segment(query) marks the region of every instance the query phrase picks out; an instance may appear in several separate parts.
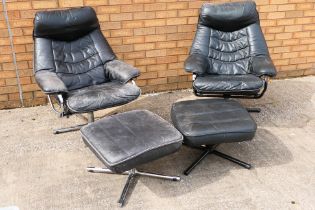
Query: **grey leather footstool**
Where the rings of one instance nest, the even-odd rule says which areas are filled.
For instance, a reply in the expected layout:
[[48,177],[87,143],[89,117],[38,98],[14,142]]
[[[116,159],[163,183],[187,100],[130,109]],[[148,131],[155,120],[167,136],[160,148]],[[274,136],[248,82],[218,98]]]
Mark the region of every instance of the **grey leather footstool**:
[[174,126],[184,135],[184,144],[191,147],[202,149],[203,151],[200,157],[185,170],[184,174],[187,175],[209,154],[213,154],[238,164],[250,170],[251,165],[232,157],[217,151],[216,148],[219,144],[224,143],[238,142],[251,140],[254,136],[256,131],[257,125],[248,112],[243,106],[236,101],[224,99],[201,99],[199,100],[183,101],[173,104],[171,112],[171,116]]
[[180,132],[175,129],[172,125],[157,115],[146,110],[135,110],[106,117],[95,122],[87,125],[81,128],[81,134],[84,141],[95,154],[104,164],[108,168],[103,168],[87,167],[88,172],[106,173],[115,174],[113,173],[128,175],[128,178],[118,203],[123,207],[128,190],[135,175],[140,175],[177,181],[181,178],[177,176],[168,176],[138,171],[134,168],[141,164],[149,162],[165,156],[175,152],[181,147],[183,138]]

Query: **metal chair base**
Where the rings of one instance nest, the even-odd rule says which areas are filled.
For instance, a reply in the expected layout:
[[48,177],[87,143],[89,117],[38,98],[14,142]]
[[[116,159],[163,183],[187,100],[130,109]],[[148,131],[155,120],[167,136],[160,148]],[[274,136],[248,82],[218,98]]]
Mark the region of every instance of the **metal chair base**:
[[[171,176],[158,174],[152,173],[142,172],[135,169],[131,169],[131,170],[121,173],[121,175],[128,175],[126,182],[120,197],[118,201],[120,207],[123,207],[125,203],[127,195],[131,185],[132,184],[135,177],[136,176],[144,176],[163,179],[174,181],[179,181],[182,179],[178,176]],[[87,169],[88,172],[97,173],[118,174],[106,168],[89,167]]]
[[213,154],[230,161],[239,165],[247,169],[250,169],[252,166],[249,164],[240,160],[225,154],[220,152],[216,150],[215,149],[217,145],[212,146],[202,147],[201,147],[197,149],[201,149],[205,151],[184,171],[184,175],[188,176],[191,172],[206,156],[210,154]]
[[83,126],[93,122],[95,121],[94,114],[93,112],[89,112],[91,113],[86,113],[88,114],[87,118],[82,115],[83,116],[79,115],[82,119],[86,120],[88,123],[83,124],[78,125],[64,128],[55,129],[53,130],[53,134],[59,134],[69,132],[80,130]]
[[260,108],[252,107],[251,108],[247,108],[245,109],[249,112],[260,113],[261,111],[261,109]]

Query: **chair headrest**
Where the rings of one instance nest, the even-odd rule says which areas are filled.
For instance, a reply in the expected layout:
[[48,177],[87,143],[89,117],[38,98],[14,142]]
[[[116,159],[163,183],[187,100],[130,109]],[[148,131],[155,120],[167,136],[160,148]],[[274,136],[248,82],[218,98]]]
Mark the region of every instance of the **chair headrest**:
[[93,30],[99,27],[99,23],[95,11],[90,7],[83,7],[79,8],[75,8],[64,10],[44,11],[36,13],[34,21],[34,37],[40,37],[60,40],[65,41],[69,41],[77,39],[87,34]]
[[259,15],[256,9],[256,3],[253,1],[246,1],[242,2],[236,2],[220,4],[215,4],[207,3],[203,5],[200,11],[199,22],[200,24],[222,31],[229,32],[233,31],[238,30],[247,26],[254,23],[259,22]]

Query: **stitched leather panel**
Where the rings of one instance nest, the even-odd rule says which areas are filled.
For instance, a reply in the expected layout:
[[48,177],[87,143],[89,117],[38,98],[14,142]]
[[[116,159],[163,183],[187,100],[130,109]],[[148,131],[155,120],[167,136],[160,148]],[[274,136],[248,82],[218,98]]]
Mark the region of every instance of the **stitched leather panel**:
[[244,108],[237,102],[232,100],[218,99],[203,99],[199,100],[183,101],[173,104],[171,112],[171,117],[174,125],[184,136],[184,142],[189,145],[195,146],[219,144],[220,143],[236,142],[250,140],[254,137],[257,126],[255,122],[245,108]]
[[125,84],[121,84],[118,80],[113,82],[108,82],[100,85],[96,85],[87,87],[72,91],[67,94],[67,105],[72,112],[76,112],[83,113],[117,106],[125,104],[134,100],[139,97],[140,93],[140,89],[136,86],[129,83]]
[[212,29],[210,30],[209,53],[210,69],[209,73],[222,74],[246,74],[250,71],[249,66],[250,56],[248,40],[247,32],[246,28],[240,29],[242,30],[231,32],[223,32]]
[[70,42],[52,40],[52,47],[57,75],[61,78],[69,90],[77,89],[91,85],[94,85],[104,83],[106,80],[103,64],[91,38],[87,35],[77,40]]
[[141,164],[149,162],[175,152],[179,149],[182,143],[183,137],[172,125],[157,115],[145,110],[135,110],[106,117],[81,128],[81,133],[85,142],[103,163],[111,170],[118,173],[123,172],[136,167]]
[[250,73],[252,69],[252,58],[256,56],[264,56],[269,57],[269,53],[263,34],[259,25],[259,20],[255,2],[249,1],[242,2],[237,2],[221,4],[204,4],[201,9],[196,34],[190,51],[190,55],[195,54],[200,54],[209,57],[209,68],[205,71],[198,70],[198,72],[207,72],[208,74],[231,75],[244,75]]
[[263,86],[263,82],[260,78],[250,74],[246,74],[248,75],[216,75],[198,76],[194,82],[193,85],[195,89],[199,92],[224,92],[229,93],[227,92],[240,93],[258,93],[259,91]]

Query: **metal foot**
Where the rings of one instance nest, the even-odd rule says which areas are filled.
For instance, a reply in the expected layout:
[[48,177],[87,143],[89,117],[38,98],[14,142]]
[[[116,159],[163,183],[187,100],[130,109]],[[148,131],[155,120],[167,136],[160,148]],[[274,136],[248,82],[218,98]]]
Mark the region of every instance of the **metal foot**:
[[209,145],[211,146],[199,147],[193,147],[200,150],[203,150],[203,152],[200,156],[200,157],[195,160],[184,172],[184,173],[186,176],[190,174],[193,169],[204,159],[207,155],[212,154],[216,155],[222,158],[226,159],[239,165],[247,169],[249,169],[252,167],[251,165],[247,163],[230,156],[220,152],[214,149],[219,145]]
[[206,149],[200,156],[197,160],[196,160],[184,171],[184,175],[186,175],[186,176],[190,174],[193,169],[209,154],[211,153],[211,150],[210,149]]
[[163,179],[174,181],[179,181],[182,179],[178,176],[171,176],[145,172],[137,171],[136,169],[132,169],[128,171],[126,171],[122,173],[116,173],[107,168],[91,167],[87,167],[87,171],[89,172],[96,173],[118,174],[124,175],[128,175],[128,177],[126,183],[119,199],[118,202],[121,207],[124,206],[128,192],[135,176],[139,175],[140,176],[144,176]]
[[220,152],[216,150],[215,149],[212,153],[222,158],[226,159],[239,165],[247,169],[250,169],[252,166],[251,165],[247,163],[242,161],[230,156]]
[[123,207],[125,203],[127,194],[130,188],[132,182],[135,176],[135,170],[133,170],[135,169],[131,170],[129,174],[124,187],[120,197],[118,201],[118,202],[121,208],[122,207]]
[[70,127],[57,129],[53,130],[53,134],[59,134],[68,132],[80,130],[82,126],[83,128],[83,126],[87,124],[80,124],[82,125],[78,125]]
[[[53,130],[53,134],[59,134],[69,132],[80,130],[84,125],[87,125],[85,124],[80,124],[82,125],[78,125],[70,127],[65,128],[55,129]],[[87,121],[89,123],[90,123],[94,122],[95,118],[94,117],[94,113],[92,112],[88,113],[87,114],[87,118],[80,114],[76,115],[83,119]]]
[[246,108],[248,112],[260,113],[261,111],[261,109],[259,108]]

